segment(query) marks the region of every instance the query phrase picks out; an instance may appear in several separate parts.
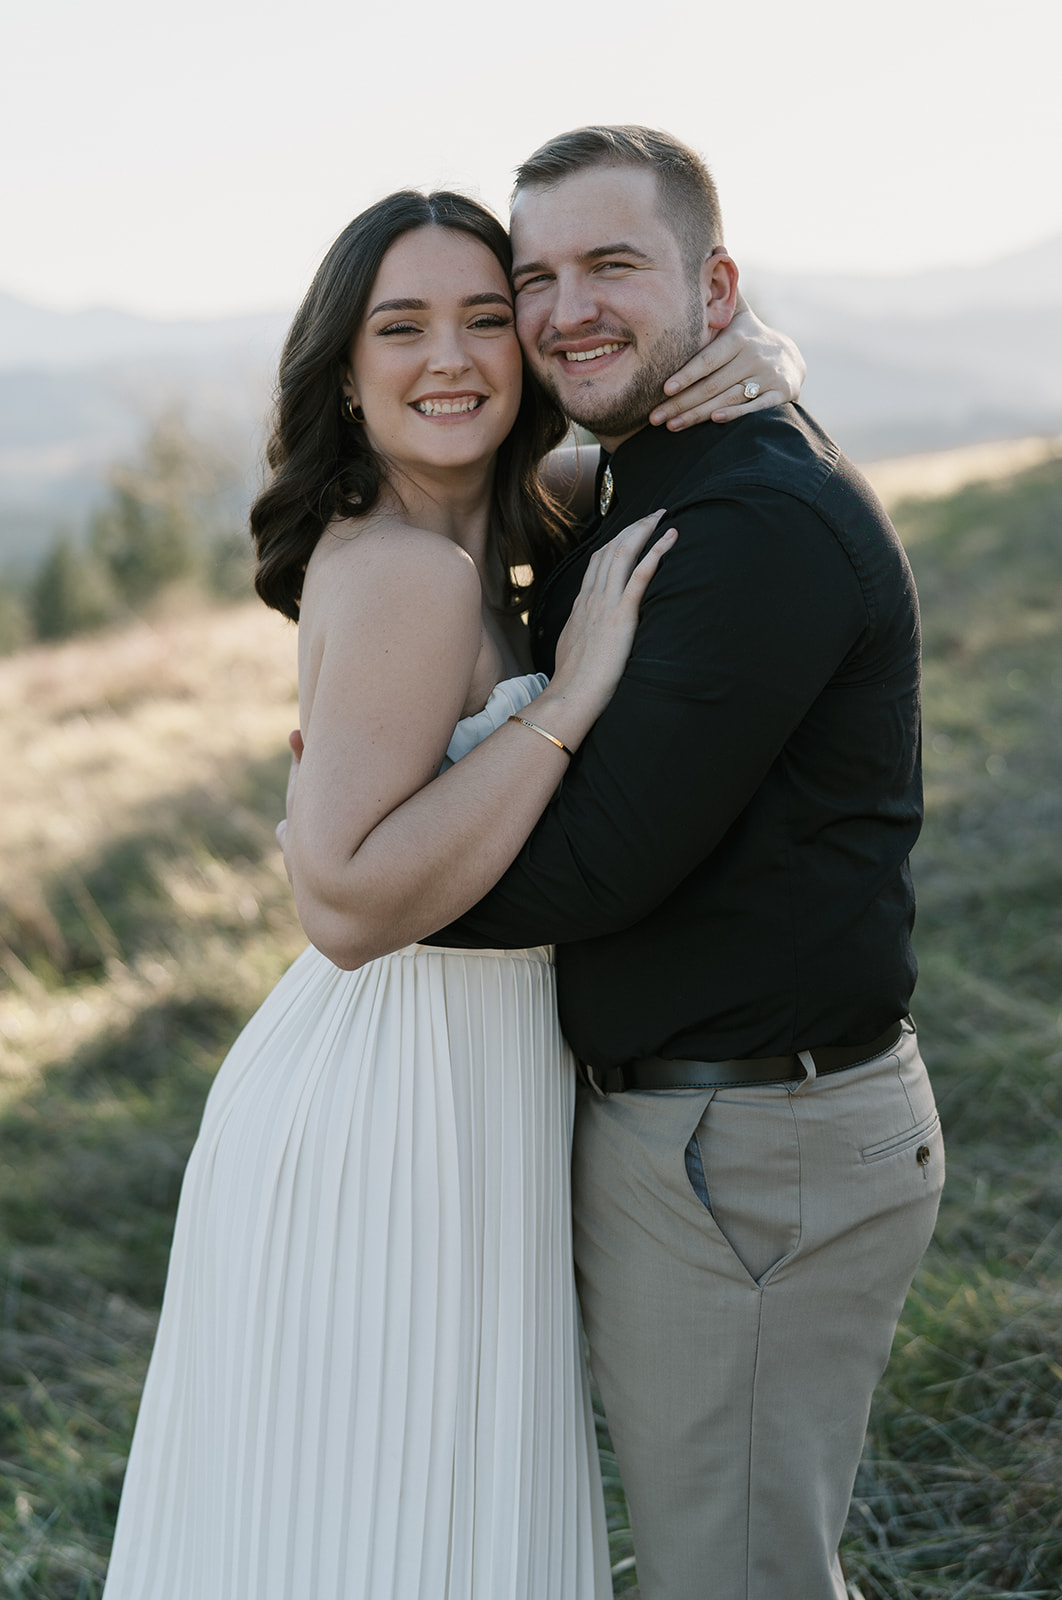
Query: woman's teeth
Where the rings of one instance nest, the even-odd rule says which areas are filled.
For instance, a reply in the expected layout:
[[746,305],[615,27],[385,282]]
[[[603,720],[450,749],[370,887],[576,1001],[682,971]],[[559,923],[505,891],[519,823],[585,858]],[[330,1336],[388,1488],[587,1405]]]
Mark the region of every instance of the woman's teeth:
[[565,359],[570,362],[580,362],[595,359],[608,354],[616,352],[623,347],[620,343],[605,344],[593,350],[581,351],[564,351]]
[[471,396],[448,401],[426,399],[415,403],[414,408],[422,414],[430,416],[444,415],[469,412],[478,408],[483,402],[483,396]]

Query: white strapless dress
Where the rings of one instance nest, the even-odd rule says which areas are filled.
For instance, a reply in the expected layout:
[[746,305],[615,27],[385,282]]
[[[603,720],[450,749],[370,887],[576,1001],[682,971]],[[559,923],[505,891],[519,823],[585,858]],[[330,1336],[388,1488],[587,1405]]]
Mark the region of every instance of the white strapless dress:
[[[575,1073],[558,1026],[550,951],[449,951],[414,945],[348,973],[307,948],[241,1034],[214,1082],[184,1181],[162,1314],[128,1467],[104,1600],[608,1600],[611,1594],[603,1505],[573,1280],[568,1174]],[[546,680],[531,676],[499,684],[483,712],[459,723],[447,754],[455,761],[538,693]]]

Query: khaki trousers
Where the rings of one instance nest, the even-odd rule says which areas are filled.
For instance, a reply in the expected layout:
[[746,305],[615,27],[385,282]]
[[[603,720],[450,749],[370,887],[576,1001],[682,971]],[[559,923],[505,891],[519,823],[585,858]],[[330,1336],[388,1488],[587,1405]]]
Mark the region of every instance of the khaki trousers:
[[[892,1050],[861,1067],[792,1085],[602,1096],[581,1085],[576,1116],[573,1181],[577,1273],[593,1372],[601,1393],[629,1505],[642,1600],[844,1600],[846,1591],[837,1554],[865,1434],[872,1392],[886,1364],[906,1292],[933,1230],[944,1174],[943,1146],[931,1090],[912,1027]],[[710,1211],[692,1185],[686,1149],[694,1135],[703,1167]]]

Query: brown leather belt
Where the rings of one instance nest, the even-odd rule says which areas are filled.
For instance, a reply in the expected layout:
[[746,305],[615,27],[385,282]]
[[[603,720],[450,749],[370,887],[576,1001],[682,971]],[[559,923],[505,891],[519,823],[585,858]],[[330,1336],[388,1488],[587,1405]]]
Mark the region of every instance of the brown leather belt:
[[[631,1090],[639,1091],[739,1087],[750,1084],[769,1084],[799,1081],[808,1075],[797,1054],[774,1057],[737,1059],[712,1062],[665,1058],[657,1056],[645,1057],[620,1067],[598,1068],[582,1062],[582,1069],[589,1084],[603,1095]],[[859,1045],[818,1046],[807,1052],[814,1061],[816,1076],[824,1076],[866,1063],[893,1047],[903,1034],[903,1021],[893,1024],[875,1039]]]

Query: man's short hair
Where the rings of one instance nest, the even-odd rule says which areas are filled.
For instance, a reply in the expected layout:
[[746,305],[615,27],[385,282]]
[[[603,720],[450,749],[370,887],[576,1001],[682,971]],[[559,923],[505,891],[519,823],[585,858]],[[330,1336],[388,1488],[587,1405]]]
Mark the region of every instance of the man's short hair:
[[547,142],[517,168],[513,199],[525,188],[550,188],[575,173],[595,168],[644,167],[656,173],[661,216],[678,240],[689,275],[697,274],[705,257],[724,241],[718,193],[708,168],[696,152],[669,134],[636,125],[593,125],[570,131]]

